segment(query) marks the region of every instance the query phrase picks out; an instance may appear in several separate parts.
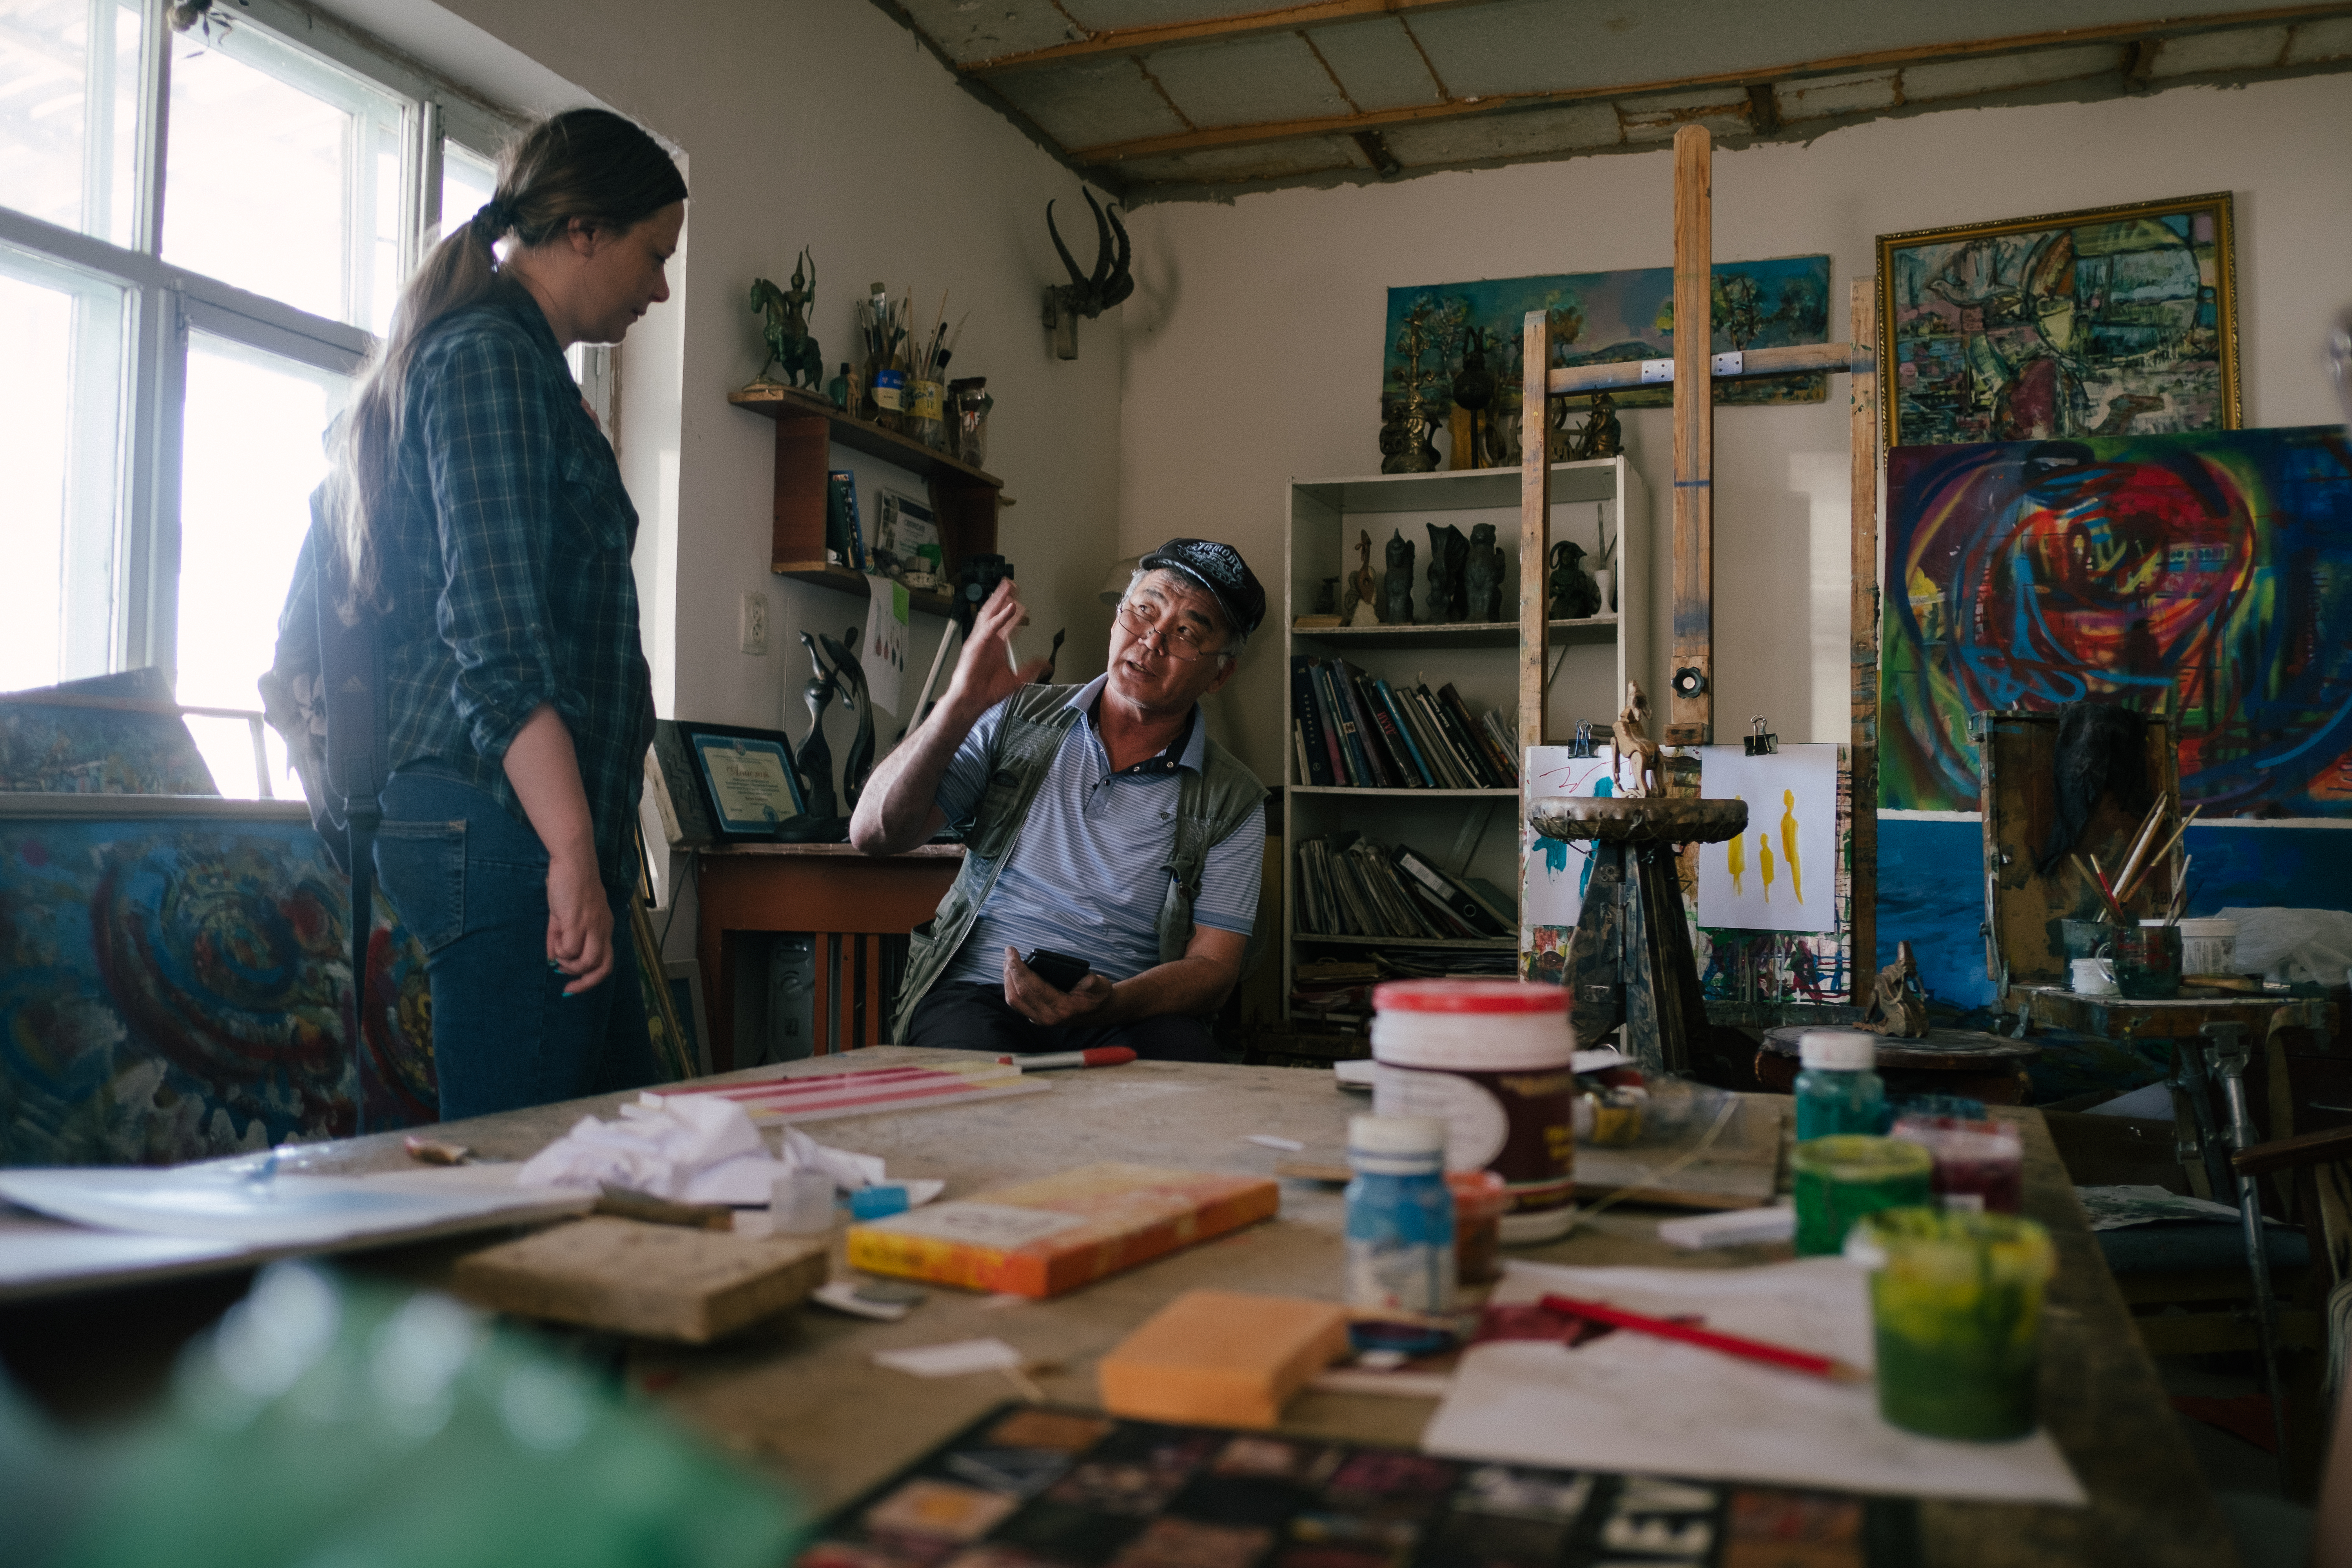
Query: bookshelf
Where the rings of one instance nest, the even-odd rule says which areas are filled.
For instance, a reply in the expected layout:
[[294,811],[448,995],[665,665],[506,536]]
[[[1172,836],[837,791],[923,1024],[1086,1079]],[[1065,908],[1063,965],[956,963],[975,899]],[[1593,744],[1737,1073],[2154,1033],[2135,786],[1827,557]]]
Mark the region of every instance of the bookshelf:
[[[1296,1026],[1314,1015],[1293,1005],[1302,962],[1361,962],[1381,952],[1416,972],[1440,972],[1468,961],[1506,961],[1492,973],[1516,973],[1520,794],[1517,788],[1385,787],[1312,781],[1290,739],[1299,714],[1290,673],[1297,658],[1339,661],[1396,691],[1452,686],[1474,719],[1495,710],[1509,735],[1505,751],[1515,764],[1525,735],[1565,740],[1585,720],[1604,738],[1629,675],[1648,688],[1648,501],[1640,478],[1622,457],[1551,468],[1547,545],[1571,540],[1587,551],[1586,570],[1595,567],[1603,531],[1615,546],[1616,605],[1591,618],[1546,622],[1544,655],[1549,676],[1540,716],[1519,711],[1520,621],[1429,623],[1429,526],[1493,524],[1506,562],[1500,608],[1508,616],[1520,609],[1523,566],[1542,594],[1547,563],[1519,561],[1521,478],[1518,468],[1292,480],[1286,489],[1286,551],[1283,607],[1285,748],[1283,962],[1284,1018]],[[1497,937],[1379,935],[1306,929],[1301,844],[1352,830],[1391,848],[1403,844],[1447,873],[1498,889],[1513,930]],[[1385,574],[1385,547],[1393,531],[1413,542],[1413,625],[1297,626],[1299,616],[1315,614],[1325,579],[1341,579],[1337,603],[1344,612],[1360,533],[1370,535],[1374,574]]]

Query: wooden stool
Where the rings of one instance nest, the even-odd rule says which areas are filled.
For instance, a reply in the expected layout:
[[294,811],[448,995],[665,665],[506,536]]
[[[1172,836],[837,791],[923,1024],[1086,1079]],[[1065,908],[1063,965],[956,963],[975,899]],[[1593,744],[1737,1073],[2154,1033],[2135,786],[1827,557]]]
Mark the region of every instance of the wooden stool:
[[[1876,1069],[1885,1082],[1890,1098],[1931,1094],[1956,1095],[1993,1104],[2021,1105],[2030,1098],[2030,1083],[2022,1068],[2041,1053],[2039,1046],[1979,1031],[1937,1028],[1923,1039],[1880,1038]],[[1814,1026],[1781,1026],[1766,1031],[1755,1065],[1756,1077],[1768,1091],[1790,1093],[1799,1069],[1800,1042]]]

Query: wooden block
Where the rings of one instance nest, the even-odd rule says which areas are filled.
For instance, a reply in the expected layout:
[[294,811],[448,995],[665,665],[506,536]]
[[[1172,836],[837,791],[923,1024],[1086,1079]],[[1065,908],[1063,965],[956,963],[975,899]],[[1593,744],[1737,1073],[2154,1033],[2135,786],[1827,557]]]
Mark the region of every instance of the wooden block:
[[455,1265],[452,1291],[473,1304],[511,1313],[620,1333],[696,1344],[706,1343],[798,1303],[825,1280],[828,1247],[824,1238],[763,1238],[593,1215],[467,1256]]
[[980,1289],[1041,1297],[1055,1295],[1176,1249],[1272,1215],[1279,1206],[1278,1184],[1264,1178],[1149,1167],[1111,1161],[850,1226],[846,1258],[852,1268]]
[[1143,1419],[1265,1428],[1276,1425],[1284,1403],[1348,1349],[1348,1313],[1334,1302],[1192,1289],[1161,1309],[1099,1362],[1097,1373],[1103,1406],[1115,1415]]

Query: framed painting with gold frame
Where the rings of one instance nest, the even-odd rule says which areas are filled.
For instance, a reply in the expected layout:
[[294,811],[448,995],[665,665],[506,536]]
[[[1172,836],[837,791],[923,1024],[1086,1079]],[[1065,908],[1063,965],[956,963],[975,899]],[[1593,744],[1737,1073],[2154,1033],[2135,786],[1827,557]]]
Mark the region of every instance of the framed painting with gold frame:
[[2226,193],[1883,236],[1877,239],[1879,363],[1890,368],[1883,428],[1889,447],[2180,433],[2238,428],[2241,419],[2231,195]]

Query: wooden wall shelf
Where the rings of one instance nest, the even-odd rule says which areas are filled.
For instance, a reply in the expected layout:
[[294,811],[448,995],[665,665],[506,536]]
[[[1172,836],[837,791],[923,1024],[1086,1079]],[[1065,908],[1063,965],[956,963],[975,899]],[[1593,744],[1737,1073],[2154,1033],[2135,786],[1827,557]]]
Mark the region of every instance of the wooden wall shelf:
[[[991,474],[867,421],[843,413],[812,394],[778,386],[734,391],[728,398],[732,405],[776,422],[776,437],[771,567],[774,574],[863,597],[869,592],[862,574],[827,561],[825,551],[826,479],[830,445],[836,443],[908,470],[923,479],[940,534],[946,580],[951,584],[966,556],[996,552],[997,521],[1003,481]],[[911,607],[943,616],[951,607],[951,593],[909,591]],[[871,531],[870,508],[861,508],[861,525]]]

